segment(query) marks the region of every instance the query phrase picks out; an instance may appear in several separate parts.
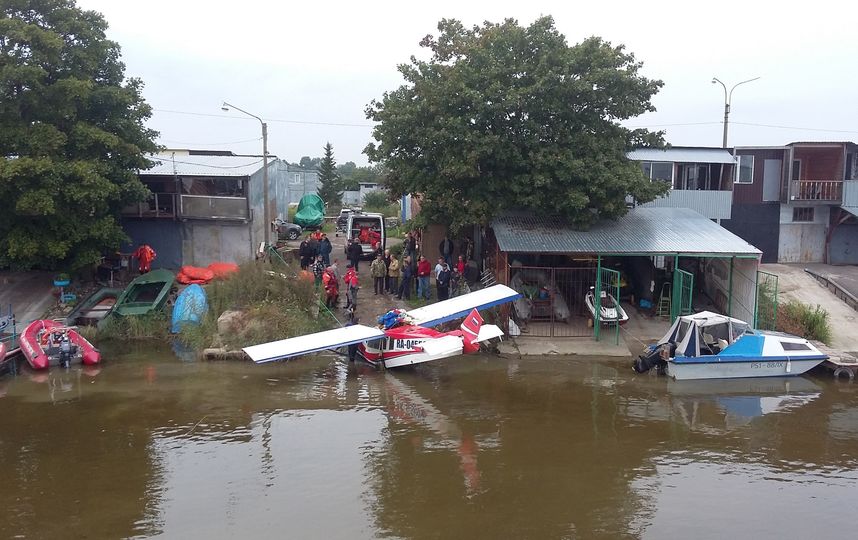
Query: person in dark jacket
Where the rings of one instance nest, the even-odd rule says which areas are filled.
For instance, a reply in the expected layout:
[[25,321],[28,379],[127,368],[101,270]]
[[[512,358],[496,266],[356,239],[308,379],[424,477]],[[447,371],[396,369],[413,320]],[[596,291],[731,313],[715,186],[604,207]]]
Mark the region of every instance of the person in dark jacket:
[[300,244],[299,248],[300,266],[302,270],[306,270],[312,262],[312,251],[310,247],[308,238],[304,238]]
[[398,289],[396,298],[400,299],[404,298],[410,300],[411,296],[411,286],[412,288],[411,280],[413,276],[411,262],[409,256],[404,258],[401,271],[401,282]]
[[319,253],[322,257],[324,263],[326,267],[330,265],[330,255],[332,251],[332,245],[326,234],[322,234],[321,240],[319,244]]
[[318,239],[312,235],[308,239],[308,245],[311,252],[310,255],[310,259],[308,263],[310,265],[312,265],[316,259],[316,258],[320,253],[319,249],[320,247]]
[[448,265],[448,266],[452,266],[452,258],[454,247],[454,245],[452,241],[449,237],[445,236],[443,240],[439,244],[439,251],[441,256]]
[[347,250],[348,257],[352,265],[356,271],[359,269],[359,262],[363,252],[361,245],[358,240],[352,240],[349,245]]
[[451,276],[451,272],[448,264],[446,262],[442,266],[442,270],[437,275],[436,280],[438,301],[449,299],[449,291]]

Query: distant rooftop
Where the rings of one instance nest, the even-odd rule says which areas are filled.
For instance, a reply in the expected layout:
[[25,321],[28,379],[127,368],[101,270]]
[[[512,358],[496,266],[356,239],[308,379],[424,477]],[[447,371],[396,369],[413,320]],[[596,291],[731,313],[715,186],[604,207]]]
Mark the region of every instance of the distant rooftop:
[[695,163],[712,163],[731,164],[735,163],[731,150],[729,149],[710,147],[679,147],[675,146],[666,149],[644,148],[633,150],[627,154],[628,159],[636,161],[676,162]]

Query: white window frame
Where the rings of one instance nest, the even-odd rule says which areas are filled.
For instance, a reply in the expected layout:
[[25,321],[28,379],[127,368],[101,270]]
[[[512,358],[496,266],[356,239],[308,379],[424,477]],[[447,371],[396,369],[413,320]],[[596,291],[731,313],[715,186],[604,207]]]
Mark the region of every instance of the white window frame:
[[292,173],[292,179],[290,180],[290,184],[293,185],[299,185],[303,184],[303,181],[300,173]]
[[798,158],[792,158],[792,165],[790,175],[790,180],[792,181],[801,182],[801,175],[803,164],[802,159]]
[[[815,209],[812,205],[809,207],[793,207],[792,223],[814,223],[816,218]],[[805,213],[809,214],[810,219],[796,219],[796,213]]]
[[[735,173],[734,182],[736,184],[746,185],[750,185],[754,183],[755,156],[751,155],[736,155]],[[741,177],[742,161],[743,158],[750,158],[751,162],[751,168],[750,181],[741,181]]]

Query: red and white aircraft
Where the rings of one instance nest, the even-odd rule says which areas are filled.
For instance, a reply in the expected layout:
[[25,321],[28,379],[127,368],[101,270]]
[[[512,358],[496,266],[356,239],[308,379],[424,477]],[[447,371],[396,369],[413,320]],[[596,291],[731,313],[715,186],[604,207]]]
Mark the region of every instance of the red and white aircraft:
[[[521,295],[505,285],[495,285],[477,291],[400,314],[401,323],[385,330],[360,324],[248,347],[242,349],[256,363],[269,362],[349,345],[358,344],[358,354],[369,363],[389,368],[420,363],[479,351],[479,343],[504,335],[498,326],[484,324],[478,310],[487,308],[513,301]],[[459,329],[448,332],[438,332],[432,327],[464,317],[464,321]]]

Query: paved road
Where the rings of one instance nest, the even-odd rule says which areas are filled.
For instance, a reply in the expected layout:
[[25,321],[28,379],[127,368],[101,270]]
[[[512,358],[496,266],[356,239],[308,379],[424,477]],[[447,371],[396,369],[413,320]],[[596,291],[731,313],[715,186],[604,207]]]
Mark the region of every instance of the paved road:
[[779,275],[779,299],[793,299],[812,306],[818,304],[829,312],[832,329],[832,347],[841,351],[855,353],[858,349],[858,313],[818,282],[803,269],[809,265],[791,264],[762,264],[759,269]]
[[31,321],[42,317],[46,310],[57,300],[52,294],[52,273],[42,271],[20,272],[14,272],[2,271],[0,275],[0,312],[6,314],[10,304],[16,316],[19,332]]

